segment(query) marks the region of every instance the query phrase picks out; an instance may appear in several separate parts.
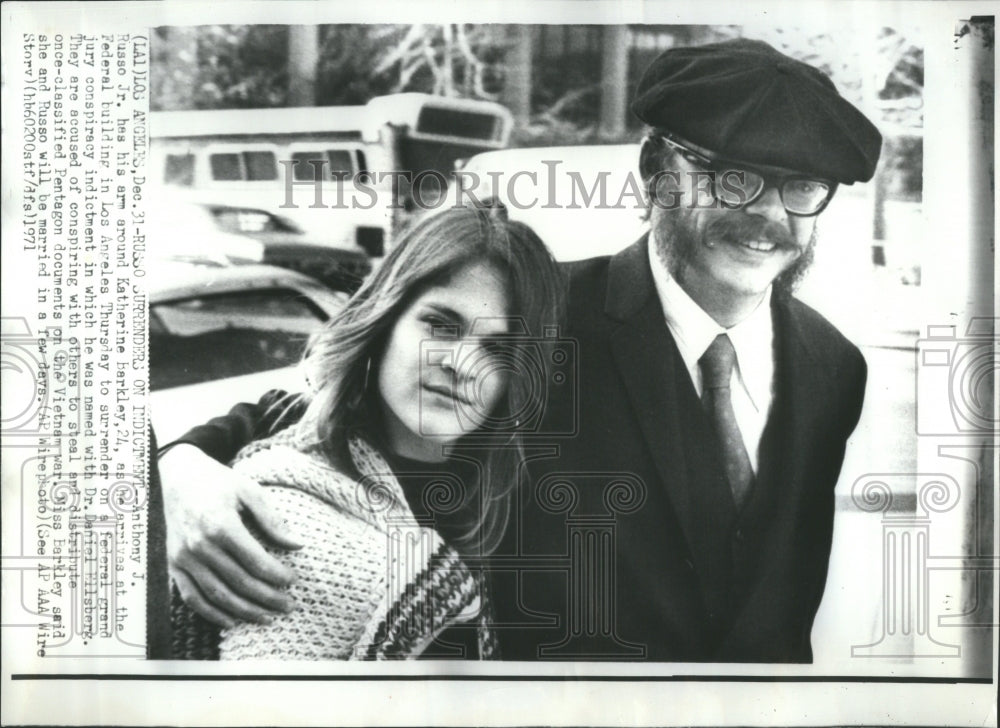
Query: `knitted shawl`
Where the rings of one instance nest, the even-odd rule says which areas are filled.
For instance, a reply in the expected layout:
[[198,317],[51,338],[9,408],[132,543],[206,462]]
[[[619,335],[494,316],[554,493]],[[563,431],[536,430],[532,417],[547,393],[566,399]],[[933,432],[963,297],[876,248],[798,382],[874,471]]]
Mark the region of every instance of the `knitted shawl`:
[[482,574],[472,572],[429,524],[417,522],[397,480],[380,454],[360,437],[349,440],[349,453],[362,478],[356,479],[336,470],[318,448],[305,444],[299,427],[294,426],[267,439],[253,442],[238,453],[233,469],[263,484],[269,507],[283,517],[288,534],[304,545],[302,549],[291,551],[268,547],[269,552],[296,572],[296,581],[287,590],[297,606],[292,612],[276,616],[271,624],[243,622],[222,631],[217,654],[222,659],[383,659],[416,657],[447,628],[462,621],[475,624],[480,659],[493,656],[495,640],[491,630],[487,595]]

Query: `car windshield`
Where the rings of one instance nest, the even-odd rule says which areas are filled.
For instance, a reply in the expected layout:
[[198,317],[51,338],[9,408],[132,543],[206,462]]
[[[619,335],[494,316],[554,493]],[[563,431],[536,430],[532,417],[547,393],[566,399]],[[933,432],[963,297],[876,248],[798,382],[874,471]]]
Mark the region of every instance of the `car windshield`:
[[150,312],[150,386],[153,391],[272,370],[296,364],[301,359],[308,337],[328,318],[315,304],[298,292],[290,289],[267,289],[192,297],[152,305]]

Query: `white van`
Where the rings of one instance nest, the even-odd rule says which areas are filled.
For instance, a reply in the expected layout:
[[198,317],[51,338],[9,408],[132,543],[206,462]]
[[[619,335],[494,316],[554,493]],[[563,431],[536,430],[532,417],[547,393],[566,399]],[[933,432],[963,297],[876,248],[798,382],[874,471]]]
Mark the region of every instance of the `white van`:
[[371,254],[379,254],[400,210],[411,206],[408,196],[413,177],[422,173],[434,184],[447,185],[457,159],[507,146],[513,123],[508,109],[491,102],[408,93],[374,98],[364,106],[348,106],[153,112],[150,116],[152,182],[172,187],[198,201],[268,210],[293,220],[305,230],[337,247],[360,246]]

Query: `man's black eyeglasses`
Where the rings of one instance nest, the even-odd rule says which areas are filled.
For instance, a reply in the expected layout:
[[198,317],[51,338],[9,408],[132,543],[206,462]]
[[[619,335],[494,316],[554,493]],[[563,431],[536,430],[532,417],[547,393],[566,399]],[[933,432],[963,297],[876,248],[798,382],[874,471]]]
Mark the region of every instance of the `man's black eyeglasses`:
[[823,211],[835,193],[837,184],[831,181],[796,175],[786,175],[767,173],[744,165],[710,157],[690,149],[670,136],[656,135],[673,148],[689,163],[712,173],[711,178],[713,195],[727,208],[738,209],[749,205],[761,196],[767,187],[777,188],[785,209],[789,214],[799,216],[814,216]]

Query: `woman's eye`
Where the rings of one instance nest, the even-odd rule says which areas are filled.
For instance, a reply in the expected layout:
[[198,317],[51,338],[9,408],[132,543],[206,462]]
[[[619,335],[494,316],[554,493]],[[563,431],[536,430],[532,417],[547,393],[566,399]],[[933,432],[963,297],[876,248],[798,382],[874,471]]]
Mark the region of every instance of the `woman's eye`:
[[421,317],[421,321],[425,326],[430,336],[441,338],[454,338],[460,335],[459,326],[440,315],[434,314],[429,314]]

